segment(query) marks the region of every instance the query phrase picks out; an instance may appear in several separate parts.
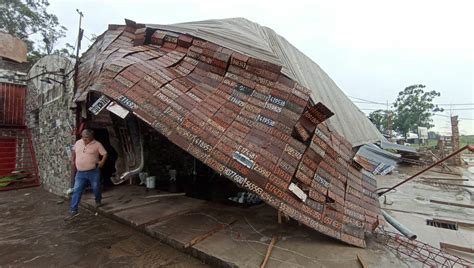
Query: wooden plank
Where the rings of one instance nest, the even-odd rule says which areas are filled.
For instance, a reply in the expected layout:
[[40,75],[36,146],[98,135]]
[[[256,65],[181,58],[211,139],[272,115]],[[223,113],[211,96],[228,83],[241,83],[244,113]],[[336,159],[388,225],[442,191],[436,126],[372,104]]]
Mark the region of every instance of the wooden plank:
[[220,231],[221,230],[225,229],[225,227],[229,226],[236,222],[238,220],[234,220],[227,224],[220,224],[209,231],[192,239],[192,240],[184,245],[184,247],[185,249],[191,247],[196,244],[202,241],[216,233]]
[[465,204],[450,202],[443,201],[437,200],[430,200],[431,203],[443,204],[446,205],[462,207],[469,208],[474,208],[474,205]]
[[443,249],[449,249],[461,251],[470,253],[474,253],[474,249],[472,247],[470,248],[452,244],[440,242],[440,248]]
[[366,262],[359,253],[358,255],[357,253],[357,258],[363,268],[367,268],[369,267]]
[[277,241],[277,236],[273,236],[271,241],[267,249],[267,251],[263,261],[262,262],[260,266],[260,268],[264,268],[266,265],[268,261],[271,254],[273,248]]

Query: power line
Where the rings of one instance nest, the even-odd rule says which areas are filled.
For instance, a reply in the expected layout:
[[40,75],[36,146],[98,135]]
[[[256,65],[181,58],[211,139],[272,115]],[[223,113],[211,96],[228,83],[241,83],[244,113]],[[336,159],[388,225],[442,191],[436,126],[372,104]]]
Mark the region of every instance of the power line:
[[457,103],[453,104],[436,104],[434,105],[445,106],[452,106],[450,105],[455,106],[465,106],[474,105],[474,103]]
[[364,101],[369,103],[378,104],[386,105],[386,103],[377,102],[364,99],[351,96],[347,96],[350,98],[352,98],[360,101]]
[[[436,114],[436,113],[432,115],[437,116],[438,116],[450,118],[452,116],[447,115],[439,114]],[[474,118],[459,118],[457,119],[464,120],[474,120]]]
[[[374,104],[383,105],[387,106],[387,103],[386,103],[375,101],[365,99],[351,96],[347,96],[350,98],[358,100],[359,101],[353,101],[351,102],[358,103]],[[469,106],[474,105],[474,103],[434,103],[434,105],[443,106]],[[462,108],[465,109],[470,109],[472,108]],[[391,104],[395,104],[393,103],[388,103]]]

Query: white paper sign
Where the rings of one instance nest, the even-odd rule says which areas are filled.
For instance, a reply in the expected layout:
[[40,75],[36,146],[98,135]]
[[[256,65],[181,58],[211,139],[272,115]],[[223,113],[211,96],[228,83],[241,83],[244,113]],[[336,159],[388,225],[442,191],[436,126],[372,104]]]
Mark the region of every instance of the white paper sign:
[[107,107],[106,109],[111,112],[115,114],[123,119],[129,114],[129,112],[128,110],[124,108],[120,105],[115,102],[111,102]]
[[304,202],[306,202],[307,196],[307,194],[302,191],[296,184],[292,183],[291,182],[288,188],[291,192],[292,192],[299,198]]

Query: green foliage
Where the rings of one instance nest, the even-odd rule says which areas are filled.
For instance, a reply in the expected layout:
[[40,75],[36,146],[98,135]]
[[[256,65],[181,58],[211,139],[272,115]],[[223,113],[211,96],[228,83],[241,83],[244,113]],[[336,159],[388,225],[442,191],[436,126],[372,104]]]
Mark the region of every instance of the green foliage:
[[[28,58],[29,61],[34,61],[47,54],[54,53],[54,47],[59,39],[65,36],[66,28],[60,25],[57,16],[46,11],[49,4],[48,0],[0,0],[0,27],[5,31],[23,40],[27,43],[29,53]],[[39,44],[34,45],[34,42],[31,37],[34,34],[39,35],[40,39]]]
[[433,104],[433,100],[441,94],[433,90],[424,92],[425,85],[418,84],[420,85],[411,85],[400,92],[394,104],[395,110],[394,127],[399,133],[405,134],[411,131],[416,131],[418,127],[425,127],[429,128],[433,127],[431,117],[433,112],[443,111],[443,109]]
[[382,133],[386,130],[387,124],[387,113],[388,111],[380,109],[370,113],[368,117],[371,122],[375,125],[378,130]]

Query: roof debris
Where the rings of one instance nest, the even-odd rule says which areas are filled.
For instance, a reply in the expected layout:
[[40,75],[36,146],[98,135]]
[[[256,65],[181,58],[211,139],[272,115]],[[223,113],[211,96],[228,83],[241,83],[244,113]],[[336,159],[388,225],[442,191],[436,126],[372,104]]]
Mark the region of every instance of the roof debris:
[[101,92],[151,126],[172,142],[218,172],[292,218],[324,234],[359,247],[365,247],[365,232],[373,232],[381,217],[374,176],[352,165],[352,145],[332,127],[324,122],[333,115],[332,111],[322,103],[311,99],[311,91],[281,72],[282,66],[257,58],[248,56],[212,42],[188,34],[150,28],[128,21],[126,26],[112,25],[89,50],[81,60],[77,101],[83,100],[90,90]]

